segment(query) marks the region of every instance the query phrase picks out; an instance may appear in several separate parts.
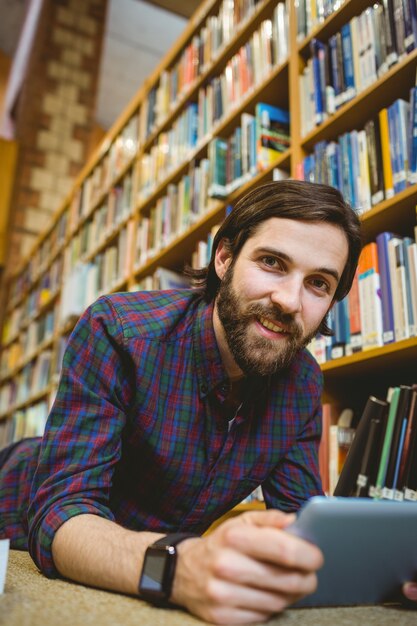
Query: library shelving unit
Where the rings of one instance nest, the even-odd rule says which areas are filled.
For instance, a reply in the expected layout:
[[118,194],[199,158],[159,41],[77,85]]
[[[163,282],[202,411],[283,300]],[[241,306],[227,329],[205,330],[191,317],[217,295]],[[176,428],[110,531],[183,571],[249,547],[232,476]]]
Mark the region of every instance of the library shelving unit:
[[[53,400],[66,340],[80,314],[99,294],[141,288],[161,268],[180,272],[224,217],[228,207],[249,189],[282,174],[299,178],[300,165],[320,141],[336,141],[340,135],[361,128],[384,107],[389,107],[397,97],[407,99],[416,79],[417,48],[401,55],[386,71],[306,132],[301,117],[311,104],[303,102],[300,77],[309,63],[315,40],[327,43],[348,23],[376,4],[371,0],[281,2],[273,0],[222,2],[218,0],[206,0],[191,19],[178,41],[141,88],[79,176],[46,232],[39,237],[30,255],[9,279],[6,315],[2,337],[0,372],[0,447],[12,439],[42,433],[46,416]],[[325,380],[325,400],[360,409],[369,394],[385,394],[389,385],[416,382],[417,337],[410,338],[325,362],[322,366]],[[254,167],[246,153],[247,169],[241,165],[240,178],[229,177],[219,193],[218,175],[223,166],[217,149],[225,144],[234,147],[244,141],[236,130],[255,119],[259,102],[290,110],[290,143],[263,167]],[[383,230],[393,230],[403,236],[411,236],[416,222],[417,184],[407,184],[406,188],[387,199],[383,199],[361,214],[367,243]],[[230,171],[230,156],[223,169]]]

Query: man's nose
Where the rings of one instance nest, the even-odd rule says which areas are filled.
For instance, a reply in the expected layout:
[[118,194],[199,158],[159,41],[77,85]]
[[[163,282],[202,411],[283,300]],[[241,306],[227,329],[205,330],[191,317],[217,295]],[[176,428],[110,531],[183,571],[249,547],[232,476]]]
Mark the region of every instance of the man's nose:
[[271,301],[282,309],[283,312],[290,314],[295,314],[301,310],[302,281],[296,277],[287,276],[279,282],[271,293]]

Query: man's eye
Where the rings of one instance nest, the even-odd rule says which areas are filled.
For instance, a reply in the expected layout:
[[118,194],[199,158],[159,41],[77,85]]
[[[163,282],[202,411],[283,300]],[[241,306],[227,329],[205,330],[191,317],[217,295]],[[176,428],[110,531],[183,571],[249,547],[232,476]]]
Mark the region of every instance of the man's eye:
[[311,284],[316,288],[322,291],[328,292],[330,291],[330,287],[328,283],[325,280],[317,278],[318,279],[313,279],[311,280]]
[[273,257],[267,256],[262,258],[263,263],[269,267],[276,267],[277,265],[277,259]]

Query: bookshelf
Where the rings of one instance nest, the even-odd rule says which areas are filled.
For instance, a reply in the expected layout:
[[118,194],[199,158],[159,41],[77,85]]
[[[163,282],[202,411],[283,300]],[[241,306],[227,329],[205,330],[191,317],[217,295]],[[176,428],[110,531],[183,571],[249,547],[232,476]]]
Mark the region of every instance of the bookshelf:
[[[15,423],[20,434],[29,410],[38,407],[40,425],[53,400],[65,342],[79,315],[99,294],[135,288],[161,267],[179,272],[192,258],[193,252],[223,218],[228,207],[253,186],[272,180],[277,171],[298,178],[305,158],[313,154],[319,142],[337,142],[341,135],[362,130],[368,121],[399,98],[407,99],[417,77],[417,40],[411,49],[340,104],[319,123],[305,132],[302,76],[309,64],[314,39],[328,45],[348,23],[361,21],[361,15],[376,4],[370,0],[280,2],[276,0],[235,0],[234,9],[219,0],[206,0],[189,22],[181,37],[138,91],[79,176],[45,232],[39,237],[27,259],[10,275],[0,358],[0,448],[12,437]],[[321,363],[325,381],[324,401],[351,405],[359,412],[369,394],[384,395],[389,385],[416,383],[417,337],[412,337]],[[290,147],[277,153],[262,170],[248,156],[248,169],[227,181],[222,193],[211,195],[208,191],[216,173],[210,158],[216,141],[240,141],[244,115],[249,125],[259,102],[290,110]],[[405,188],[361,211],[366,244],[383,231],[394,231],[402,236],[413,236],[416,223],[417,185],[408,181]],[[176,215],[175,227],[167,228],[167,207]],[[181,198],[183,212],[177,209]],[[36,369],[38,386],[33,382]],[[251,76],[243,71],[250,66]]]

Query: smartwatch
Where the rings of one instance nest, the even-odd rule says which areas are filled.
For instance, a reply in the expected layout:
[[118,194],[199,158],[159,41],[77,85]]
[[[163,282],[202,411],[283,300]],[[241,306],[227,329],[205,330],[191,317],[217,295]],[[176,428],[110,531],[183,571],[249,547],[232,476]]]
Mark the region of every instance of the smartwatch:
[[176,546],[182,541],[188,538],[196,538],[198,535],[190,533],[174,533],[166,536],[158,540],[147,549],[145,555],[138,590],[141,598],[157,606],[164,607],[170,606],[169,599],[171,595],[176,565],[177,553]]

